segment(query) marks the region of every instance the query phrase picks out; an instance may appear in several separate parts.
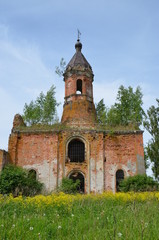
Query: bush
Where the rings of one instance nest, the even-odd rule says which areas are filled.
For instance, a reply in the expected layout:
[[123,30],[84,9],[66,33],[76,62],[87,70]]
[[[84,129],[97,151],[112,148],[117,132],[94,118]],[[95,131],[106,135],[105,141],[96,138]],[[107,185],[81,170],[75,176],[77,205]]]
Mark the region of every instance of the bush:
[[42,183],[41,183],[32,177],[32,175],[29,175],[27,171],[20,167],[18,167],[14,165],[8,165],[7,164],[0,174],[0,193],[3,194],[8,194],[12,193],[15,197],[21,194],[24,196],[33,196],[40,192],[42,189]]
[[131,191],[138,192],[151,191],[155,191],[159,190],[159,186],[158,182],[156,182],[153,178],[146,175],[137,175],[135,176],[131,176],[124,179],[124,180],[120,182],[119,187],[120,191],[123,192],[127,192]]
[[68,194],[71,194],[79,192],[80,181],[78,178],[75,182],[71,179],[67,178],[63,178],[62,181],[62,182],[58,190]]

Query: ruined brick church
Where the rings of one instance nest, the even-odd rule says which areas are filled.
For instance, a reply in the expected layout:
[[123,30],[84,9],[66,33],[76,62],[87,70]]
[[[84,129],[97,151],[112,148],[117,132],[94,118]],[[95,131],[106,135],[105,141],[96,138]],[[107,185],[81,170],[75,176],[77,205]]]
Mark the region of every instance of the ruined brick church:
[[139,130],[119,130],[113,132],[105,129],[98,125],[96,116],[96,112],[93,97],[93,85],[94,75],[90,65],[82,53],[82,45],[78,38],[75,46],[76,52],[68,64],[64,73],[65,93],[62,118],[61,123],[57,126],[43,127],[39,128],[38,126],[33,128],[25,126],[22,117],[18,114],[14,116],[13,127],[9,138],[8,153],[4,151],[0,150],[0,168],[7,160],[14,164],[23,167],[35,173],[37,179],[44,183],[45,189],[49,192],[54,190],[60,183],[63,177],[67,177],[75,180],[80,179],[80,191],[87,193],[93,192],[98,193],[105,191],[111,191],[115,192],[118,188],[119,181],[128,176],[145,173],[143,142],[143,132]]

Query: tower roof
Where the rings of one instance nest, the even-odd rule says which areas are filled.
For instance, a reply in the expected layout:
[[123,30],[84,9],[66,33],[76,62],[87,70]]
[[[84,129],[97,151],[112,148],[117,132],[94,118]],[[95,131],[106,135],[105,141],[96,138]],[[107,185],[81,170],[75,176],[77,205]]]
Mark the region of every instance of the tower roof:
[[84,56],[81,52],[82,46],[82,44],[78,38],[76,45],[75,43],[75,46],[76,52],[66,67],[66,72],[69,68],[73,68],[78,66],[83,67],[87,69],[88,67],[92,72],[92,68],[91,66],[88,62]]

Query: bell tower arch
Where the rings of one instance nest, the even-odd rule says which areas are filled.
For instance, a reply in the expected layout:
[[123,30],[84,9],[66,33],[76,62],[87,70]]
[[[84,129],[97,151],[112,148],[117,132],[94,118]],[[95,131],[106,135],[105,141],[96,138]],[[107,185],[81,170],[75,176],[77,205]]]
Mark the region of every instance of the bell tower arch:
[[65,90],[65,98],[63,110],[62,123],[63,123],[70,126],[91,127],[95,126],[96,122],[96,113],[94,104],[93,99],[93,85],[94,75],[92,69],[92,68],[84,56],[81,51],[82,49],[82,44],[78,38],[76,45],[75,43],[75,46],[76,52],[70,61],[67,66],[64,74]]

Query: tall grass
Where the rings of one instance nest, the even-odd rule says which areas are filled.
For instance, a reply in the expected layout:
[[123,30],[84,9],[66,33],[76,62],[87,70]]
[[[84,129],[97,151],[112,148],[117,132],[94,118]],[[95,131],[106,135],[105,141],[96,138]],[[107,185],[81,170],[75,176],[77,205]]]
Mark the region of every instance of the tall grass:
[[155,240],[159,239],[159,193],[147,193],[135,194],[131,193],[127,194],[122,193],[118,194],[105,193],[100,195],[77,195],[55,194],[48,196],[40,196],[24,198],[21,197],[15,198],[11,196],[7,197],[0,197],[0,239],[8,239],[10,240],[15,239],[19,240],[21,239],[31,240],[38,239],[46,240],[55,239],[60,240],[64,239],[83,240],[125,239],[131,240],[142,239],[150,239]]

